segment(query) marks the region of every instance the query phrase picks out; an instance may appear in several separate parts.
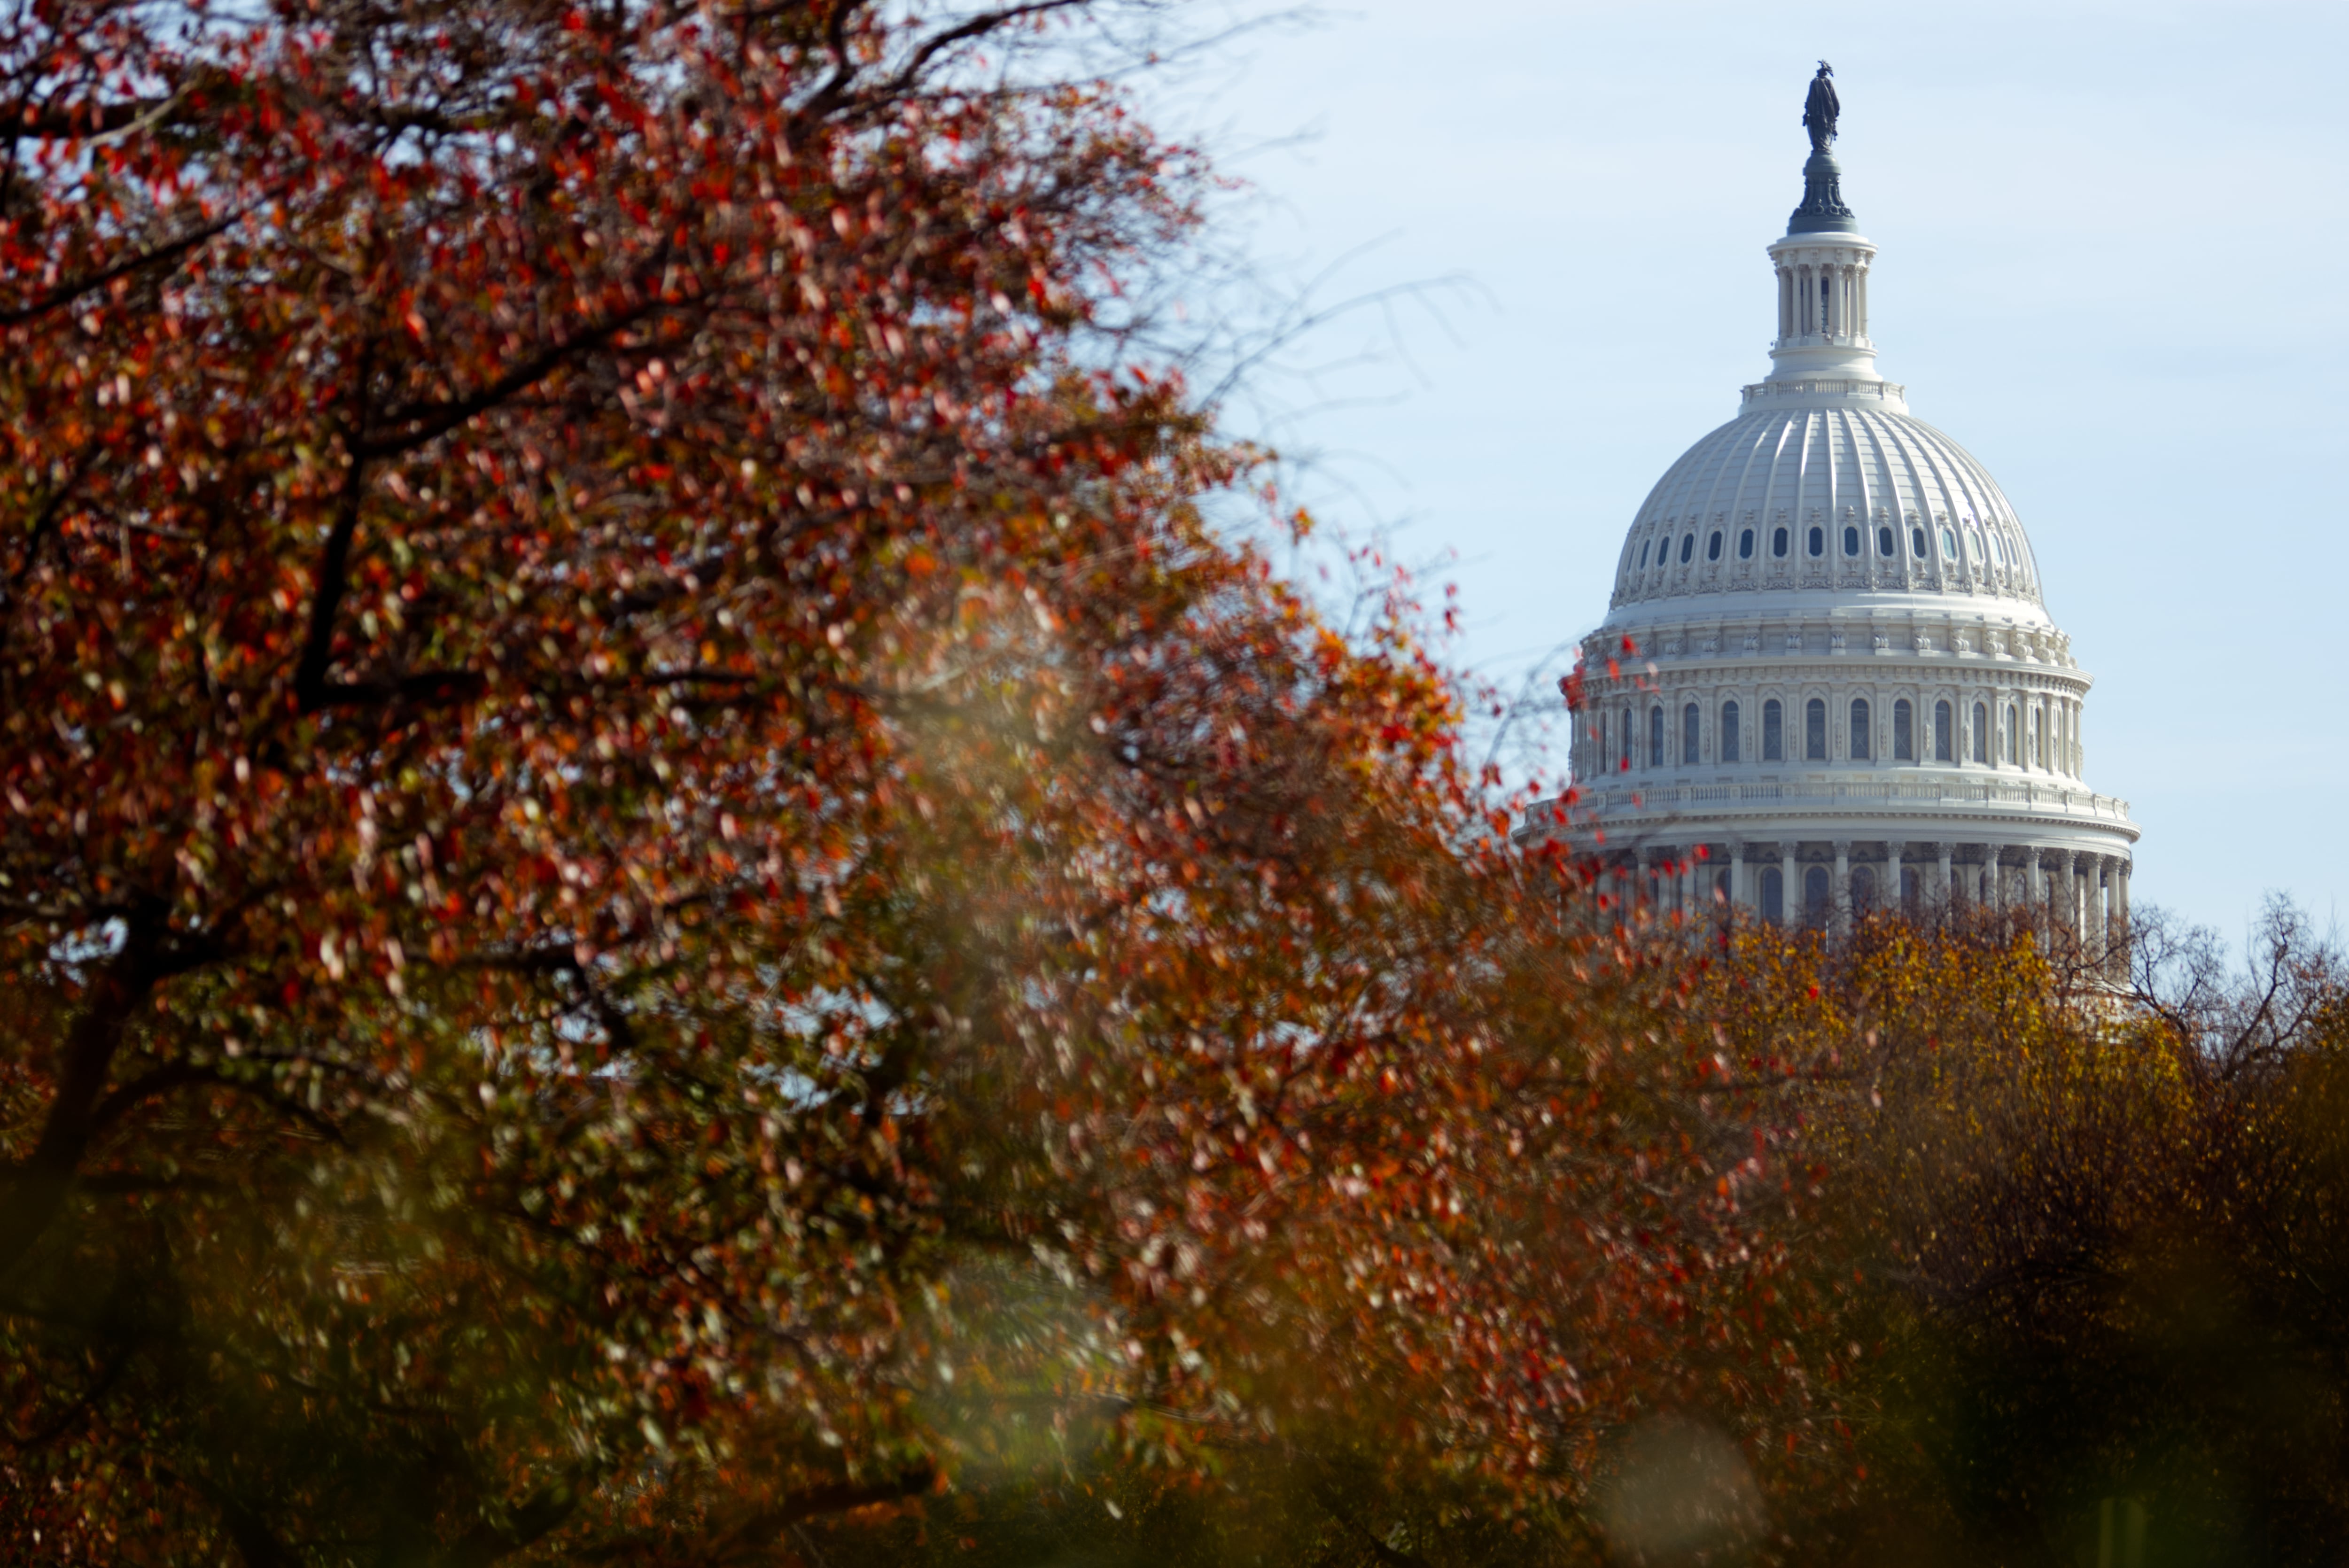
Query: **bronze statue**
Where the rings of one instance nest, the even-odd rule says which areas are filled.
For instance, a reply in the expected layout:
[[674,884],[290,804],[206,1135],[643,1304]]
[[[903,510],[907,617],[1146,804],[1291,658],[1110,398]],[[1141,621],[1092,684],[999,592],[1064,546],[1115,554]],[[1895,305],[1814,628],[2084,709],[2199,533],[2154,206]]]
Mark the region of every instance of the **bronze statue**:
[[1810,84],[1802,122],[1807,131],[1814,153],[1825,153],[1836,137],[1839,103],[1832,79],[1832,67],[1823,59]]

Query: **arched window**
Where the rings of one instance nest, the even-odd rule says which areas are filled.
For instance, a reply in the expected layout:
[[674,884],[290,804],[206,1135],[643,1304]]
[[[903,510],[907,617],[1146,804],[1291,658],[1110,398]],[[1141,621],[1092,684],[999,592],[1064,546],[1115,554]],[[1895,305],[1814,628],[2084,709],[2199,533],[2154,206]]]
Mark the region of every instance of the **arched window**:
[[1814,526],[1809,529],[1806,542],[1808,554],[1814,558],[1823,556],[1825,552],[1825,532],[1823,528]]
[[1664,763],[1665,727],[1664,712],[1660,705],[1651,707],[1649,718],[1649,767],[1660,769]]
[[1940,535],[1943,556],[1953,562],[1958,555],[1957,541],[1953,531],[1947,526],[1943,526],[1940,531]]
[[1764,920],[1775,924],[1783,923],[1785,917],[1785,887],[1781,871],[1775,867],[1764,869],[1761,874],[1761,913]]
[[1763,712],[1762,759],[1765,761],[1784,761],[1783,710],[1780,702],[1775,698],[1765,701]]
[[1924,528],[1920,526],[1912,526],[1911,536],[1912,554],[1920,562],[1926,560],[1929,554],[1928,538]]
[[1907,698],[1897,699],[1893,711],[1893,758],[1899,761],[1915,761],[1913,738],[1913,715],[1911,704]]
[[1773,536],[1772,553],[1774,557],[1782,558],[1787,555],[1789,548],[1789,531],[1784,527],[1775,529]]
[[1976,703],[1973,709],[1972,741],[1972,760],[1978,764],[1987,764],[1989,760],[1989,720],[1985,704]]
[[1867,699],[1853,699],[1849,714],[1849,756],[1854,761],[1870,758],[1870,710]]
[[1610,750],[1609,740],[1609,717],[1602,712],[1599,716],[1596,739],[1595,758],[1600,770],[1604,769]]
[[1710,535],[1707,545],[1707,561],[1715,562],[1722,558],[1724,534],[1719,530],[1714,530]]
[[1826,708],[1823,699],[1815,697],[1807,701],[1806,714],[1806,760],[1826,760]]
[[1843,531],[1843,552],[1847,557],[1857,557],[1861,552],[1860,531],[1857,526],[1847,525]]
[[1952,729],[1953,718],[1951,705],[1945,700],[1936,702],[1934,719],[1934,760],[1941,762],[1952,762],[1954,755]]
[[1740,706],[1734,699],[1723,703],[1720,724],[1720,758],[1724,764],[1741,761]]
[[1697,704],[1691,702],[1684,706],[1682,717],[1682,766],[1694,766],[1699,760],[1701,725],[1701,712]]
[[1889,525],[1879,525],[1878,531],[1878,554],[1889,559],[1897,553],[1894,531]]
[[1652,541],[1642,542],[1636,570],[1644,571],[1648,566]]
[[1913,916],[1917,912],[1921,894],[1920,873],[1916,868],[1904,866],[1900,872],[1900,904],[1904,913]]
[[2030,711],[2028,721],[2030,754],[2033,766],[2044,769],[2048,760],[2046,727],[2044,710],[2035,706]]
[[1692,532],[1685,535],[1682,539],[1679,554],[1679,560],[1682,564],[1687,564],[1692,561],[1695,542],[1695,535]]
[[1632,763],[1633,743],[1633,717],[1630,709],[1626,706],[1621,711],[1619,754],[1619,765],[1622,771],[1630,771]]
[[1829,911],[1829,873],[1825,867],[1814,865],[1805,872],[1804,916],[1806,924],[1825,925]]
[[1873,911],[1876,904],[1876,874],[1871,867],[1861,865],[1853,868],[1850,874],[1850,895],[1854,915],[1864,915]]
[[2002,547],[1999,534],[1994,531],[1987,531],[1987,539],[1990,555],[1993,564],[2002,567],[2006,564],[2004,552]]
[[2006,709],[2006,731],[2003,760],[2013,765],[2020,766],[2022,759],[2020,738],[2020,720],[2017,709],[2010,704]]
[[1738,554],[1741,560],[1751,559],[1754,553],[1755,539],[1754,529],[1748,528],[1742,531],[1739,542]]

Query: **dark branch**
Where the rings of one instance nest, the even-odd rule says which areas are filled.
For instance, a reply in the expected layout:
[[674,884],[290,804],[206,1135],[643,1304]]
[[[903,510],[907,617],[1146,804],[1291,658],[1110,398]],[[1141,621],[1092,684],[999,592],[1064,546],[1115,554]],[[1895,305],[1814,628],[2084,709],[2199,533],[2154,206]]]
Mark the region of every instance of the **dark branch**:
[[98,271],[67,281],[26,304],[0,311],[0,326],[17,325],[73,303],[76,299],[120,279],[178,257],[204,243],[243,218],[245,210],[239,209],[165,244],[133,254]]

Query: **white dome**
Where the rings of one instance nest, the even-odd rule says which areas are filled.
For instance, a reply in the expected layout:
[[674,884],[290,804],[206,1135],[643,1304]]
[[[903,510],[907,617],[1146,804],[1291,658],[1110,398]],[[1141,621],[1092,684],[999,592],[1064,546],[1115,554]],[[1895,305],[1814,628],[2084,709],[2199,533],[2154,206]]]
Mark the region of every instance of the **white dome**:
[[1852,908],[1895,899],[2032,903],[2095,949],[2124,924],[2136,829],[2124,801],[2089,788],[2085,720],[2091,679],[2044,609],[2035,559],[2013,508],[1983,466],[1950,438],[1909,414],[1903,389],[1878,377],[1868,306],[1876,250],[1840,200],[1838,172],[1816,126],[1804,199],[1785,235],[1770,243],[1777,323],[1766,379],[1744,388],[1743,411],[1692,445],[1655,485],[1635,516],[1619,560],[1608,617],[1583,639],[1581,668],[1564,683],[1573,709],[1572,792],[1529,813],[1527,838],[1563,834],[1594,861],[1617,895],[1699,911],[1723,901],[1766,919],[1844,921]]
[[[1986,595],[2037,610],[2041,604],[2034,559],[2013,508],[1983,466],[1945,434],[1890,406],[1895,397],[1810,397],[1798,406],[1754,407],[1700,439],[1661,477],[1638,512],[1620,557],[1610,610],[1693,595],[1731,594],[1783,598],[1825,588],[1862,598],[1879,593]],[[1759,403],[1780,403],[1775,386],[1748,391]]]

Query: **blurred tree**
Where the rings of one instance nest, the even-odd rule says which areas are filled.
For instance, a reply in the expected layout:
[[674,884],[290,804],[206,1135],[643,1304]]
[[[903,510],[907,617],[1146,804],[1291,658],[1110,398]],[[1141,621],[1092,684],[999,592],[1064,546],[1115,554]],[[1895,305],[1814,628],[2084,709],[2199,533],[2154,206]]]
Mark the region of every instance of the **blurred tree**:
[[2147,1563],[2333,1562],[2349,1532],[2349,1468],[2343,1464],[2349,1326],[2339,1307],[2349,1264],[2335,1211],[2349,1155],[2342,1094],[2344,967],[2288,906],[2275,906],[2258,933],[2249,965],[2230,973],[2217,941],[2152,911],[2137,923],[2131,985],[2117,993],[2042,941],[1998,922],[1923,932],[1883,923],[1825,964],[1821,987],[1854,1070],[1846,1085],[1820,1078],[1809,1122],[1816,1157],[1835,1173],[1811,1261],[1856,1281],[1839,1328],[1866,1350],[1846,1408],[1856,1434],[1852,1473],[1810,1501],[1810,1550],[1832,1560],[2047,1563],[2095,1561],[2106,1501],[2145,1508]]
[[709,1563],[800,1555],[808,1521],[929,1495],[954,1475],[1062,1476],[1102,1446],[1174,1473],[1320,1432],[1334,1463],[1434,1471],[1529,1511],[1580,1497],[1624,1420],[1700,1396],[1764,1448],[1816,1412],[1772,1284],[1788,1263],[1772,1206],[1799,1186],[1691,995],[1679,946],[1583,921],[1570,872],[1508,851],[1400,589],[1376,591],[1368,631],[1341,638],[1201,510],[1257,480],[1179,380],[1108,326],[1109,304],[1183,236],[1201,173],[1105,87],[1058,72],[1086,15],[1112,31],[1146,6],[661,5],[323,0],[256,11],[70,3],[19,6],[0,27],[0,1551],[20,1561],[482,1563],[513,1556]]

